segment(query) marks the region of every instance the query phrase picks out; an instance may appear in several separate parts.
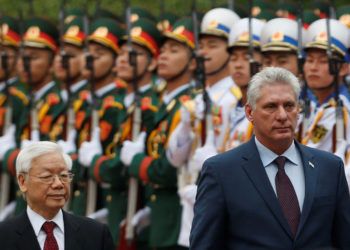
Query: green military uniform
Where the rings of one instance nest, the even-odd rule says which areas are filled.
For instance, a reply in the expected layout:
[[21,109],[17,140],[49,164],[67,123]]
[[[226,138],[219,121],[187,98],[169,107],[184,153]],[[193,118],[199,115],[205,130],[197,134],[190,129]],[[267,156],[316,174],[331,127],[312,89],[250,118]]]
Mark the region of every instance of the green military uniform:
[[[59,86],[55,81],[51,81],[34,94],[34,100],[31,100],[32,106],[36,111],[39,125],[39,140],[57,140],[61,138],[63,133],[63,126],[65,118],[64,113],[65,113],[66,105],[61,96],[61,91]],[[50,50],[54,53],[57,51],[57,46],[58,30],[49,22],[40,18],[32,18],[26,22],[26,29],[22,40],[24,47],[29,47]],[[16,158],[20,150],[19,148],[14,148],[5,153],[3,163],[5,168],[10,172],[15,173],[15,164]],[[29,109],[26,109],[26,113],[21,116],[21,127],[25,127],[21,133],[21,139],[28,139],[30,134],[30,126],[29,122],[30,118],[30,114]],[[18,200],[17,205],[16,212],[19,212],[24,209],[23,203]]]
[[[82,80],[71,84],[71,86],[66,86],[70,88],[69,95],[69,102],[68,104],[74,115],[70,118],[67,112],[66,131],[67,135],[70,131],[67,129],[74,129],[76,133],[75,141],[74,143],[77,150],[83,142],[89,139],[90,133],[91,100],[89,85],[87,80]],[[86,178],[84,168],[79,163],[77,159],[77,152],[69,152],[73,160],[72,172],[76,175],[73,182],[73,190],[69,210],[73,213],[79,215],[85,215],[86,201]],[[75,46],[83,51],[84,40],[86,36],[83,30],[83,21],[82,17],[76,16],[72,16],[71,21],[65,25],[62,39],[65,44]],[[69,76],[73,78],[77,76]],[[67,120],[72,118],[72,121]]]
[[[0,133],[3,137],[6,132],[8,123],[16,126],[14,136],[14,140],[16,147],[20,147],[21,135],[25,125],[23,121],[23,114],[25,114],[29,104],[29,100],[27,96],[28,91],[27,86],[20,82],[17,76],[14,76],[13,71],[15,71],[15,65],[7,65],[11,78],[5,80],[5,78],[10,76],[5,76],[5,69],[3,69],[4,77],[1,81],[0,86]],[[17,20],[7,16],[3,16],[0,20],[0,33],[1,38],[0,42],[3,49],[7,56],[9,62],[9,56],[13,56],[12,60],[16,60],[18,56],[18,52],[21,38],[19,32],[19,26]],[[11,192],[18,189],[16,183],[16,176],[15,171],[8,171],[6,164],[1,164],[0,172],[6,172],[13,177],[9,184],[9,193],[4,195],[9,195],[9,200],[15,199],[15,194]],[[11,117],[6,117],[10,107],[12,111]],[[13,53],[6,52],[13,50]],[[6,182],[1,184],[7,185]],[[7,191],[1,190],[2,193]],[[5,149],[2,153],[6,153]],[[8,118],[12,120],[7,121]]]
[[[128,169],[130,174],[151,187],[151,191],[148,204],[151,209],[151,217],[150,236],[149,243],[151,247],[161,248],[174,247],[178,245],[177,241],[179,236],[181,217],[182,210],[177,192],[177,169],[169,161],[166,156],[166,150],[169,137],[180,121],[180,108],[182,103],[191,99],[192,91],[192,85],[188,83],[174,90],[173,95],[171,99],[164,98],[158,111],[155,116],[155,127],[148,134],[146,142],[146,152],[140,153],[135,155]],[[192,23],[188,18],[175,23],[172,31],[165,32],[164,36],[169,39],[173,39],[186,44],[193,50],[194,46],[192,27]]]
[[[98,113],[99,118],[100,138],[101,142],[102,154],[104,157],[109,158],[113,156],[118,138],[115,136],[119,130],[122,122],[125,120],[126,112],[123,102],[124,97],[126,93],[126,84],[121,81],[112,82],[102,87],[95,91],[93,101],[97,103],[96,109]],[[120,50],[120,40],[123,35],[123,31],[114,20],[107,18],[98,18],[92,23],[91,32],[88,38],[89,43],[94,43],[107,48],[115,56]],[[95,165],[100,165],[100,160],[83,164],[87,167],[90,167],[89,172],[89,176],[102,186],[101,195],[98,201],[98,208],[104,207],[107,199],[108,199],[110,186],[104,183],[102,185],[100,177],[96,174]],[[81,162],[80,156],[84,157],[86,147],[91,142],[85,142],[79,150],[79,161]],[[95,156],[95,151],[90,153]],[[109,176],[113,178],[115,176]]]
[[[113,154],[98,155],[94,158],[91,170],[91,173],[94,177],[96,181],[110,184],[106,201],[108,212],[108,221],[109,227],[116,242],[118,242],[120,222],[126,217],[127,197],[127,184],[128,176],[124,166],[120,160],[120,152],[123,140],[131,139],[134,104],[127,106],[124,99],[123,106],[123,110],[121,110],[119,115],[124,117],[119,125],[119,130],[115,133],[113,142],[114,150]],[[131,41],[136,44],[143,46],[149,51],[151,56],[157,56],[159,52],[160,33],[152,22],[142,18],[132,23],[131,36]],[[154,116],[158,109],[159,100],[160,96],[158,94],[162,88],[160,88],[154,75],[152,83],[139,89],[140,93],[140,101],[142,113],[142,131],[154,126]],[[125,43],[126,37],[123,41]]]

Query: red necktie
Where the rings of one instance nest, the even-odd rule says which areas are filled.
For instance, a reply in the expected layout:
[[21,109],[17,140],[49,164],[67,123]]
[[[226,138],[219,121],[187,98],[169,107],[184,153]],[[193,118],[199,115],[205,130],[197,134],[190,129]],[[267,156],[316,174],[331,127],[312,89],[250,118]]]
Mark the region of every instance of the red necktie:
[[44,250],[59,250],[57,242],[54,236],[53,231],[56,226],[56,225],[54,222],[50,221],[46,221],[43,225],[42,227],[45,232],[47,236],[44,245]]
[[298,201],[296,193],[290,180],[285,171],[285,165],[286,159],[284,156],[280,156],[275,159],[275,161],[278,167],[278,171],[275,178],[276,189],[279,202],[282,209],[284,215],[287,220],[292,232],[293,236],[295,236],[297,231],[298,226],[300,217],[300,210]]

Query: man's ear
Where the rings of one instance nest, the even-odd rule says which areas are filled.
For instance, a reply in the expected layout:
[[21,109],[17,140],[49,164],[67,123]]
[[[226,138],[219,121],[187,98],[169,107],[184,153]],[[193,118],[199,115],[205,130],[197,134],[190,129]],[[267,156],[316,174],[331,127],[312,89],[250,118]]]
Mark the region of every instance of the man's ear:
[[344,77],[350,73],[349,70],[350,72],[350,68],[348,63],[343,63],[340,69],[339,73],[340,79],[344,79],[342,78]]
[[247,119],[252,123],[254,122],[253,115],[252,116],[253,110],[251,106],[252,105],[247,104],[245,106],[245,114]]
[[25,174],[19,174],[17,177],[17,179],[18,185],[22,193],[26,193],[27,191],[27,186],[26,179],[24,175]]

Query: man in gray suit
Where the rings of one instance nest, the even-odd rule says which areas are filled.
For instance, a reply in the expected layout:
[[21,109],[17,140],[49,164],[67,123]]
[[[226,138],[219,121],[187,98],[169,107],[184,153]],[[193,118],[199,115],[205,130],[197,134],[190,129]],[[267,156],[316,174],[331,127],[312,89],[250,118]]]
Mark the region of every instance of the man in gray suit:
[[279,68],[266,68],[252,78],[248,91],[248,100],[245,108],[246,116],[254,126],[254,137],[248,142],[234,149],[208,159],[204,164],[199,182],[190,241],[190,249],[195,250],[218,249],[222,250],[229,249],[328,249],[333,248],[350,249],[350,197],[345,177],[343,163],[341,159],[329,153],[304,146],[293,140],[299,110],[298,99],[300,88],[297,78],[287,70]]
[[34,142],[22,149],[17,158],[16,163],[16,168],[18,185],[28,203],[26,211],[14,218],[4,222],[0,223],[0,237],[1,249],[8,250],[16,249],[23,250],[69,250],[88,249],[95,250],[99,249],[104,250],[114,250],[111,234],[106,226],[90,219],[76,216],[67,213],[62,210],[70,194],[70,184],[73,178],[73,174],[70,171],[72,167],[72,161],[69,155],[65,154],[55,142],[41,141],[39,142]]

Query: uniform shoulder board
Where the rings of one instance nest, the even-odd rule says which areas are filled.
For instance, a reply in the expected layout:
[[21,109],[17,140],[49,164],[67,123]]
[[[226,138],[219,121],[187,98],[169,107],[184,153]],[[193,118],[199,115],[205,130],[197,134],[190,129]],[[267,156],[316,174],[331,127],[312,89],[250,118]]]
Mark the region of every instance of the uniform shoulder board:
[[29,100],[25,93],[24,93],[18,89],[14,87],[10,87],[10,89],[9,90],[12,95],[17,97],[26,105],[28,105],[29,101]]
[[242,98],[242,93],[239,87],[238,86],[234,86],[230,88],[231,93],[235,96],[238,100]]

